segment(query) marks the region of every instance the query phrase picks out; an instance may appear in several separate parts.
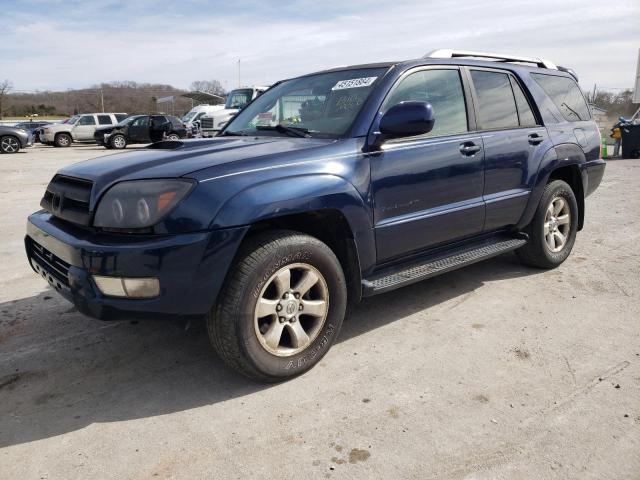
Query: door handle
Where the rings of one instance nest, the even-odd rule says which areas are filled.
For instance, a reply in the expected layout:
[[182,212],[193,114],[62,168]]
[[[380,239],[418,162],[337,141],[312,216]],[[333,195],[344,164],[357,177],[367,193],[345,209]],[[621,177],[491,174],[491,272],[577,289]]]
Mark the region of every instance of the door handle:
[[544,137],[543,136],[535,132],[528,135],[528,142],[532,145],[537,145],[543,142],[544,141]]
[[481,147],[472,142],[466,142],[461,144],[459,149],[461,153],[465,156],[473,156],[473,155],[481,150]]

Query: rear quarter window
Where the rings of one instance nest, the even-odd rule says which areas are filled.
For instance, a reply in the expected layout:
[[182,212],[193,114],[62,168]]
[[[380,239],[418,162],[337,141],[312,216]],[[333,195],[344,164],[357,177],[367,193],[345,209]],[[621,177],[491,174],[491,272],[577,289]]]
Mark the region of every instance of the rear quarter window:
[[558,108],[567,121],[574,122],[588,120],[591,118],[588,106],[580,89],[574,80],[570,78],[552,75],[533,73],[532,77],[551,99]]

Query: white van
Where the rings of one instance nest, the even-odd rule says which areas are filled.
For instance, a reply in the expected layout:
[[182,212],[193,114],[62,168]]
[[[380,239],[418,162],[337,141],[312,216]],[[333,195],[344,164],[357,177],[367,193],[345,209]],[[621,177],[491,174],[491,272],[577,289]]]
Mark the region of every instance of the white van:
[[194,107],[187,113],[181,118],[181,120],[185,126],[188,132],[192,132],[197,121],[198,123],[203,116],[209,114],[213,114],[224,109],[225,108],[224,104],[214,105],[205,104],[201,104]]

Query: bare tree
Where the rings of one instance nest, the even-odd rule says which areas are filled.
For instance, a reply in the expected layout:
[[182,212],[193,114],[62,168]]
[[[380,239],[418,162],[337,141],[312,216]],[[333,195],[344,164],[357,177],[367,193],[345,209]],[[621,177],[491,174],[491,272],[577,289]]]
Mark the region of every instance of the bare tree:
[[6,79],[0,83],[0,118],[3,118],[5,100],[7,97],[9,92],[13,86],[10,80]]
[[193,91],[198,91],[222,96],[227,93],[218,80],[199,80],[191,83],[190,88]]

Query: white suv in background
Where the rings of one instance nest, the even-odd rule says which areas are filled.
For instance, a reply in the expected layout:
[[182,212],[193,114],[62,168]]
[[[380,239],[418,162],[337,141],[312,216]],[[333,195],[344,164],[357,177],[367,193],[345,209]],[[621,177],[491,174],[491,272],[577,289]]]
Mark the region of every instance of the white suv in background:
[[53,145],[57,147],[68,147],[74,142],[94,142],[94,133],[97,128],[116,125],[122,120],[129,116],[125,113],[92,113],[88,114],[75,115],[63,123],[49,125],[43,128],[39,138],[40,142],[44,144]]
[[200,130],[202,137],[212,137],[216,135],[228,121],[232,118],[243,108],[250,102],[256,98],[269,88],[264,86],[253,86],[240,88],[230,91],[228,95],[223,109],[218,110],[214,112],[208,113],[200,118]]

